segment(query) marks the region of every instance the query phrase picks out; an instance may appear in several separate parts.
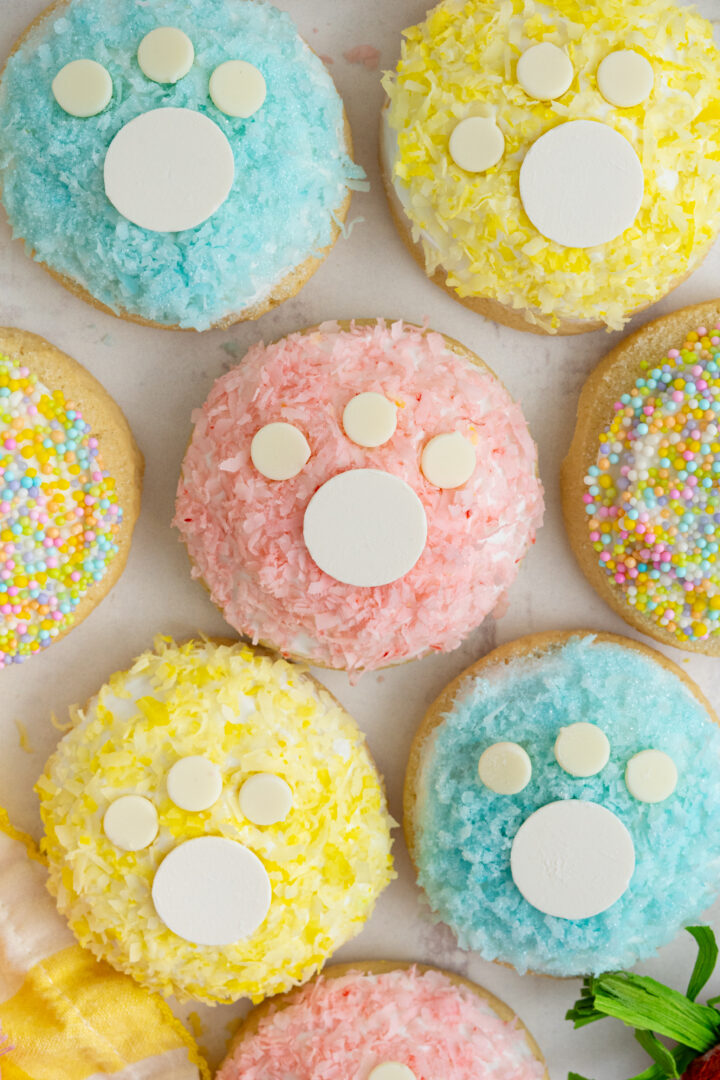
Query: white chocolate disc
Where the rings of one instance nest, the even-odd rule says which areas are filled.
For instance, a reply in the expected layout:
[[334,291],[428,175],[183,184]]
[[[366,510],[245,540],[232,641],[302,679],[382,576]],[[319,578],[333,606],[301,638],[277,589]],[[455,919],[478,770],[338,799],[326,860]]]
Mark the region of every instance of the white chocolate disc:
[[476,467],[476,452],[471,442],[459,432],[441,434],[432,438],[426,445],[421,455],[421,469],[426,479],[437,487],[450,489],[460,487],[470,479]]
[[486,748],[479,759],[478,770],[480,780],[488,788],[497,794],[508,795],[517,794],[526,787],[532,777],[532,764],[529,756],[522,746],[513,742],[498,742]]
[[644,177],[641,163],[630,142],[608,125],[596,121],[572,120],[550,129],[530,147],[521,166],[519,178],[520,193],[524,208],[533,225],[544,237],[567,247],[586,248],[610,242],[632,225],[641,205],[644,189]]
[[678,778],[677,768],[672,758],[661,750],[647,749],[636,754],[628,761],[625,774],[626,785],[631,795],[637,800],[648,803],[656,803],[666,800],[676,789]]
[[106,836],[115,846],[125,851],[139,851],[151,845],[157,836],[159,824],[157,812],[152,802],[145,797],[134,795],[120,796],[112,802],[105,813],[103,820],[103,828]]
[[264,826],[276,824],[284,820],[292,809],[293,797],[291,788],[282,778],[270,773],[259,773],[246,780],[241,787],[239,793],[239,806],[244,816],[255,825]]
[[250,936],[264,921],[271,903],[271,885],[263,864],[250,850],[237,842],[216,836],[202,836],[182,843],[167,855],[156,872],[152,888],[152,898],[157,914],[168,929],[185,940],[197,945],[218,946],[229,945]]
[[542,101],[553,100],[563,95],[571,85],[574,73],[572,64],[567,54],[559,47],[549,42],[542,42],[528,48],[519,59],[516,72],[518,81],[523,89],[531,98]]
[[597,73],[597,83],[601,94],[609,103],[617,107],[626,108],[637,106],[646,100],[652,92],[654,83],[654,74],[652,66],[646,58],[633,50],[623,49],[608,54],[600,63]]
[[266,478],[279,481],[291,479],[301,471],[309,459],[311,452],[309,444],[301,431],[292,425],[284,422],[273,422],[262,427],[253,437],[251,445],[251,458],[254,466]]
[[242,60],[229,60],[217,66],[210,77],[209,86],[210,96],[218,109],[229,116],[240,118],[248,118],[260,109],[266,98],[266,82],[260,70],[252,64]]
[[571,920],[586,919],[607,910],[625,893],[634,870],[635,862],[634,846],[630,833],[617,816],[605,807],[593,802],[578,800],[562,800],[545,805],[529,816],[520,827],[513,841],[511,852],[511,873],[516,886],[527,901],[544,914]]
[[382,586],[400,578],[413,568],[424,550],[427,536],[427,522],[423,506],[414,490],[401,478],[377,469],[355,469],[338,474],[321,486],[311,499],[305,511],[303,529],[305,543],[312,558],[321,570],[342,583],[360,587]]
[[221,771],[218,766],[202,755],[191,755],[180,759],[172,766],[167,775],[167,792],[173,803],[181,809],[191,812],[199,812],[210,808],[220,797],[223,784]]
[[479,173],[487,170],[498,163],[502,158],[505,147],[504,135],[493,118],[470,116],[460,121],[453,130],[449,139],[449,152],[456,165],[469,172]]
[[138,49],[137,58],[140,69],[150,80],[163,84],[175,84],[191,70],[194,59],[194,49],[190,38],[179,28],[163,26],[150,31],[142,40]]
[[113,88],[110,74],[102,65],[92,59],[78,59],[67,64],[58,72],[52,83],[52,92],[59,106],[70,115],[81,118],[91,117],[103,111],[111,100]]
[[609,760],[610,746],[607,736],[597,725],[585,722],[576,722],[560,729],[555,742],[554,751],[557,762],[566,772],[575,777],[588,777],[596,774],[602,770]]
[[195,228],[211,217],[227,198],[234,180],[234,162],[232,150],[226,136],[211,119],[191,109],[167,107],[155,109],[135,117],[119,131],[109,146],[104,162],[104,180],[107,197],[120,214],[136,225],[154,232],[174,232]]
[[344,408],[342,420],[344,430],[348,438],[357,445],[368,448],[377,447],[387,442],[395,432],[397,424],[397,410],[395,404],[378,392],[364,392],[354,396]]
[[380,1064],[371,1070],[367,1080],[416,1080],[416,1076],[412,1069],[405,1065],[397,1062],[389,1061]]

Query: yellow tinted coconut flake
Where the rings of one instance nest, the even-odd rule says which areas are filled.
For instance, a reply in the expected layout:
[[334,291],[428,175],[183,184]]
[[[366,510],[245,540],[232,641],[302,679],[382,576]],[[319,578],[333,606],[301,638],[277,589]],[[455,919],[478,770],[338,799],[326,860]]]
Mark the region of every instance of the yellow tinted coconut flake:
[[[167,639],[157,639],[155,652],[143,654],[129,671],[115,675],[85,709],[74,710],[75,727],[61,742],[38,785],[50,868],[50,888],[81,944],[146,985],[164,992],[209,1001],[230,1001],[246,995],[256,1001],[306,980],[335,949],[360,931],[378,895],[393,876],[390,843],[391,826],[380,781],[356,725],[326,690],[309,677],[303,668],[245,647],[193,642],[179,646]],[[262,862],[273,892],[267,917],[252,935],[223,947],[193,945],[168,929],[155,910],[150,890],[161,860],[185,841],[208,835],[241,843]],[[155,841],[140,851],[121,851],[103,832],[103,816],[112,801],[126,795],[142,796],[154,805],[159,823]],[[222,773],[222,793],[209,809],[191,813],[172,803],[166,782],[169,771],[180,758],[202,754]],[[292,789],[292,807],[283,821],[258,827],[242,815],[238,794],[245,780],[260,772],[281,777]]]
[[[430,12],[425,22],[406,30],[398,69],[382,80],[390,99],[388,123],[398,142],[392,180],[413,226],[413,238],[422,242],[428,274],[441,267],[460,297],[487,297],[528,312],[530,320],[547,329],[556,327],[559,319],[601,319],[612,329],[621,328],[632,310],[654,301],[699,264],[720,228],[720,54],[713,42],[711,24],[687,8],[679,9],[668,0],[603,0],[602,4],[571,0],[537,3],[532,0],[446,0]],[[605,122],[629,140],[642,164],[645,182],[643,202],[633,224],[612,242],[586,249],[564,247],[541,236],[524,212],[519,192],[519,171],[527,151],[540,136],[562,122],[584,119]],[[652,63],[655,84],[649,98],[637,107],[615,108],[602,97],[595,77],[602,58],[619,49],[633,49]],[[551,42],[567,52],[575,73],[570,89],[555,101],[543,102],[530,99],[516,80],[516,64],[524,50],[541,42]],[[470,114],[493,117],[505,137],[505,153],[499,163],[482,174],[461,171],[448,152],[448,139],[456,123]]]

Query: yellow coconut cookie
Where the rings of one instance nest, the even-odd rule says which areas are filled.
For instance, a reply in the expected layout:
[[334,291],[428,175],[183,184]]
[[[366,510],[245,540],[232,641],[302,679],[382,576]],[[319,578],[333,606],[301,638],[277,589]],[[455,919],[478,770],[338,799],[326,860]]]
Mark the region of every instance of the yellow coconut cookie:
[[667,645],[717,656],[720,650],[720,300],[682,309],[646,325],[610,351],[587,380],[579,401],[576,430],[562,470],[563,508],[569,539],[583,572],[602,598],[633,627]]
[[50,868],[49,886],[79,940],[96,954],[153,989],[212,1002],[248,996],[257,1000],[307,980],[333,951],[360,931],[378,895],[393,876],[388,815],[381,783],[356,725],[331,696],[301,668],[249,647],[194,641],[180,646],[163,637],[126,672],[115,674],[83,710],[73,710],[74,728],[61,742],[38,785]]
[[140,504],[143,460],[120,408],[88,371],[44,339],[23,330],[0,328],[0,668],[22,661],[66,634],[92,611],[116,583],[125,565]]
[[397,70],[383,79],[389,100],[382,116],[381,156],[391,207],[400,231],[432,279],[449,289],[462,303],[499,322],[540,333],[576,333],[604,326],[618,330],[632,313],[657,301],[697,267],[720,229],[720,190],[717,179],[720,157],[720,54],[713,42],[712,26],[692,10],[665,0],[615,0],[611,5],[572,0],[552,0],[540,6],[523,0],[445,0],[430,11],[425,21],[406,30]]

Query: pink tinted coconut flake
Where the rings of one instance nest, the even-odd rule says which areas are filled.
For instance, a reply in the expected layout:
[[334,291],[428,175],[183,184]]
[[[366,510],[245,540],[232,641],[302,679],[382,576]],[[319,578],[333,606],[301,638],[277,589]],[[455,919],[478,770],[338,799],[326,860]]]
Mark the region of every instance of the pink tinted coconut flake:
[[[542,488],[536,474],[537,454],[521,410],[494,375],[451,351],[441,335],[402,324],[379,323],[343,331],[330,322],[313,333],[292,335],[274,344],[253,346],[241,364],[216,381],[204,406],[193,414],[195,429],[185,459],[178,489],[175,522],[192,556],[194,576],[202,577],[228,622],[239,632],[288,654],[352,672],[374,669],[437,651],[451,651],[491,612],[516,576],[519,562],[533,541],[543,515]],[[387,586],[361,588],[340,583],[316,567],[303,541],[303,515],[313,493],[336,473],[359,468],[381,469],[402,478],[415,490],[425,510],[429,529],[425,550],[410,572]],[[305,435],[312,453],[301,473],[287,481],[270,481],[252,466],[249,446],[258,429],[275,420],[294,424]],[[440,490],[425,479],[420,468],[422,449],[434,435],[460,431],[475,446],[477,462],[473,475],[461,488]],[[381,393],[397,405],[397,429],[386,444],[371,450],[352,443],[342,428],[342,413],[350,398],[366,390]]]

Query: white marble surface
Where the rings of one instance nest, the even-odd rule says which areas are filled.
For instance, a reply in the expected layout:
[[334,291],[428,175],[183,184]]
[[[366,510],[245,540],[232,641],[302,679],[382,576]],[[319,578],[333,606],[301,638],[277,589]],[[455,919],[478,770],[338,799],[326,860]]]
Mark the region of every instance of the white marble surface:
[[[355,139],[356,156],[370,175],[372,191],[355,197],[349,217],[361,219],[301,294],[254,324],[198,335],[145,329],[105,316],[67,293],[27,257],[0,222],[0,322],[41,333],[87,366],[119,401],[130,421],[147,462],[143,509],[127,570],[112,594],[86,622],[39,657],[0,675],[0,799],[18,824],[39,837],[39,819],[33,785],[59,736],[50,716],[64,717],[69,703],[85,701],[103,679],[149,645],[156,631],[185,636],[195,631],[222,632],[225,625],[200,586],[190,581],[186,554],[170,524],[176,480],[190,428],[190,410],[202,402],[214,379],[259,338],[269,340],[322,319],[383,315],[423,320],[459,339],[483,356],[523,405],[540,450],[541,471],[547,494],[547,520],[513,587],[507,614],[496,623],[490,619],[456,652],[364,678],[352,688],[343,674],[323,672],[320,676],[359,720],[387,782],[392,811],[399,818],[402,780],[409,742],[425,709],[448,680],[495,645],[532,631],[583,626],[622,633],[628,629],[597,597],[574,564],[563,531],[558,500],[558,469],[572,432],[577,394],[586,375],[618,336],[602,332],[568,339],[546,339],[514,332],[478,318],[426,281],[396,235],[383,198],[376,162],[377,119],[382,97],[378,72],[347,61],[342,54],[358,44],[372,44],[381,50],[381,68],[392,67],[399,51],[400,30],[423,16],[426,0],[281,0],[315,50],[332,61],[330,69],[345,99]],[[339,958],[399,958],[433,962],[467,974],[509,1002],[528,1023],[546,1053],[553,1080],[563,1080],[570,1068],[600,1080],[623,1080],[647,1063],[630,1034],[600,1024],[575,1033],[562,1017],[577,995],[580,983],[525,977],[456,949],[451,933],[434,926],[425,913],[399,831],[395,847],[399,879],[385,892],[363,934],[339,953]],[[720,251],[717,247],[694,277],[636,323],[680,306],[716,296],[720,290]],[[244,1008],[240,1005],[197,1010],[204,1028],[200,1040],[215,1065],[222,1055],[229,1028]],[[0,0],[0,56],[43,5],[43,0]],[[677,940],[644,969],[681,985],[691,965],[690,943]],[[711,699],[720,697],[720,665],[716,661],[674,653]],[[720,22],[720,0],[700,0],[699,9]],[[20,747],[18,723],[28,731],[29,747]],[[709,916],[718,924],[720,905]]]

